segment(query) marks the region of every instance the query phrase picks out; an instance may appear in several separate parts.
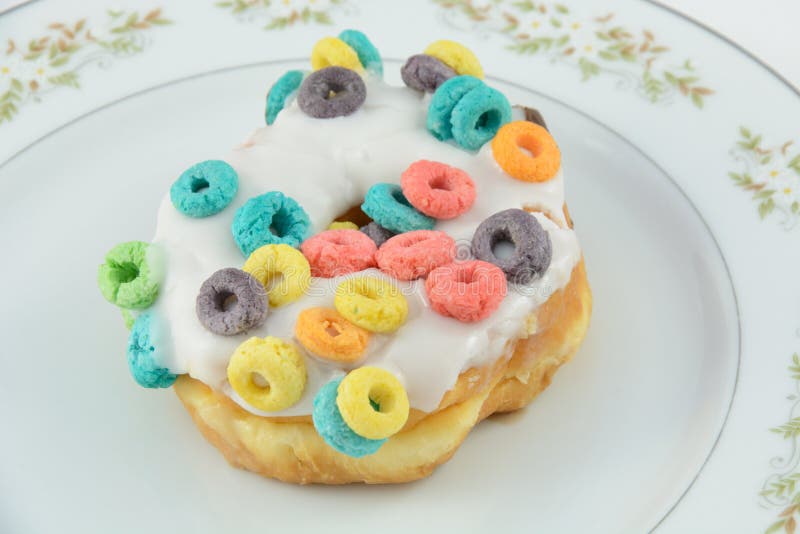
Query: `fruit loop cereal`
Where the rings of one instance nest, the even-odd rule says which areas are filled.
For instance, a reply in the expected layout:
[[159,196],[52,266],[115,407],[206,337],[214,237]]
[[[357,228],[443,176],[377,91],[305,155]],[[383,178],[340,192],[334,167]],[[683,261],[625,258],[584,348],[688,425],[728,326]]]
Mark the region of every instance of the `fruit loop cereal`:
[[368,439],[385,439],[397,433],[406,423],[409,413],[409,402],[405,389],[398,379],[390,372],[377,367],[364,366],[348,373],[338,386],[338,393],[336,401],[340,414],[349,427],[357,434]]
[[432,308],[442,315],[454,318],[463,322],[474,322],[486,318],[496,310],[507,293],[506,275],[496,266],[483,261],[473,260],[461,263],[454,263],[438,268],[431,272],[426,280],[426,292]]
[[375,265],[374,257],[377,250],[375,243],[363,233],[357,230],[344,229],[342,230],[326,230],[304,241],[301,246],[301,250],[310,263],[312,276],[329,278],[363,270]]
[[249,256],[242,269],[253,276],[264,286],[271,306],[276,307],[290,303],[301,297],[310,285],[311,271],[309,264],[305,257],[300,251],[285,244],[262,245]]
[[302,356],[293,344],[274,337],[252,337],[244,342],[234,351],[227,368],[228,381],[235,392],[246,402],[257,409],[265,411],[278,411],[290,407],[300,399],[305,388],[307,377],[305,365]]
[[338,388],[342,380],[341,378],[330,381],[320,389],[314,399],[312,417],[315,428],[322,439],[335,450],[351,457],[358,458],[376,453],[387,439],[372,440],[362,437],[355,433],[342,418],[337,405]]
[[549,180],[555,176],[560,166],[560,150],[552,137],[545,128],[532,122],[524,121],[515,121],[504,125],[498,131],[491,144],[494,158],[500,167],[507,173],[513,177],[523,181],[536,182],[541,182]]
[[255,277],[244,271],[233,268],[225,268],[214,273],[202,285],[196,300],[196,314],[201,323],[210,331],[219,335],[235,335],[262,324],[267,314],[267,297],[264,287]]
[[370,276],[347,278],[337,286],[334,302],[336,309],[349,321],[371,332],[388,333],[395,331],[405,322],[408,311],[408,305],[405,297],[400,292],[397,286],[386,280]]
[[304,309],[298,316],[295,328],[295,335],[302,345],[313,354],[324,359],[349,364],[358,361],[363,355],[370,337],[370,332],[351,323],[335,310],[321,307]]
[[411,164],[401,177],[401,187],[404,195],[412,206],[424,214],[437,219],[452,219],[468,211],[472,206],[476,197],[475,184],[466,172],[443,163],[424,160],[420,160]]
[[413,280],[427,276],[430,271],[436,268],[450,263],[454,260],[456,248],[454,240],[444,232],[425,230],[419,230],[401,234],[391,238],[382,245],[375,257],[379,268],[387,274],[399,280]]

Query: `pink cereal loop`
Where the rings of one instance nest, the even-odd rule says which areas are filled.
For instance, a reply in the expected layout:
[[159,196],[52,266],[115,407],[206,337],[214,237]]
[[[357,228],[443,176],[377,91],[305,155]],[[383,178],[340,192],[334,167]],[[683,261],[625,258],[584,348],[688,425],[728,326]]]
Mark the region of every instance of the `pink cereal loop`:
[[397,235],[386,241],[380,248],[375,257],[378,267],[387,274],[399,280],[413,280],[427,276],[429,272],[438,267],[451,263],[455,256],[455,241],[444,232],[429,230],[418,230]]
[[430,272],[425,284],[427,294],[431,308],[441,315],[454,318],[463,322],[475,322],[490,316],[499,306],[507,292],[506,278],[502,270],[492,264],[478,260],[474,260],[461,263],[453,263],[438,268]]
[[358,230],[346,229],[326,230],[308,239],[301,244],[301,251],[309,262],[312,276],[317,277],[329,278],[363,270],[375,266],[375,255],[377,248],[373,240]]
[[420,160],[411,164],[401,176],[401,187],[404,195],[415,208],[426,215],[438,219],[452,219],[468,211],[474,203],[476,195],[475,184],[469,175],[462,170],[439,162]]

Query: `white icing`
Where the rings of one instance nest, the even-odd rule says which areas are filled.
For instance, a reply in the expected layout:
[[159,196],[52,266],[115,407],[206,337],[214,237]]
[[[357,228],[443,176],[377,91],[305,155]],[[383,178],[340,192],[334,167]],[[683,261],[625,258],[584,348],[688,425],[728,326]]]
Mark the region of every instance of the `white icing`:
[[[154,242],[162,249],[165,275],[154,311],[168,320],[173,344],[171,360],[162,363],[174,373],[187,373],[231,397],[250,412],[265,415],[310,415],[314,395],[323,384],[345,373],[348,368],[322,361],[307,353],[308,384],[299,403],[281,412],[259,412],[237,397],[226,381],[226,366],[234,348],[251,336],[275,336],[292,340],[296,317],[301,310],[314,306],[333,307],[333,291],[341,279],[314,279],[306,295],[287,306],[271,309],[263,325],[244,334],[226,337],[213,334],[202,327],[195,314],[196,293],[204,280],[219,268],[242,266],[244,260],[233,239],[230,228],[235,210],[250,198],[268,191],[281,191],[298,201],[310,216],[314,233],[324,230],[333,219],[361,201],[368,188],[376,182],[399,183],[401,173],[415,160],[426,159],[441,161],[465,170],[476,183],[477,199],[470,211],[456,219],[438,222],[436,228],[455,238],[463,255],[478,224],[493,213],[512,207],[535,206],[557,221],[535,214],[553,241],[553,262],[542,277],[523,287],[512,286],[498,310],[480,323],[465,324],[439,315],[428,307],[423,281],[399,283],[409,302],[408,321],[392,335],[373,335],[361,364],[375,365],[394,372],[407,389],[411,406],[424,411],[434,410],[444,393],[453,386],[462,371],[491,362],[505,354],[507,343],[525,334],[526,318],[554,292],[566,284],[581,254],[574,231],[568,229],[563,214],[563,173],[544,183],[526,183],[509,177],[495,164],[489,142],[477,153],[470,153],[452,144],[437,141],[425,128],[428,99],[409,89],[390,86],[370,78],[366,103],[352,116],[323,120],[307,117],[295,104],[282,111],[274,125],[257,130],[225,159],[239,174],[239,190],[231,205],[217,215],[195,220],[176,211],[167,194],[161,204]],[[385,276],[372,268],[368,273]]]

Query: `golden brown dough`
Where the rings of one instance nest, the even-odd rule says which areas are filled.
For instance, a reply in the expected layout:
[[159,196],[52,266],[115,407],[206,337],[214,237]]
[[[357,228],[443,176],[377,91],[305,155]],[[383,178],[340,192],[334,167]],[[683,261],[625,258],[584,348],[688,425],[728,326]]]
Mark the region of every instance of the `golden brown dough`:
[[232,465],[287,482],[306,484],[310,483],[341,484],[357,482],[374,483],[400,483],[423,478],[451,457],[474,425],[494,413],[513,411],[525,406],[549,385],[556,370],[574,354],[584,337],[591,313],[591,295],[582,259],[573,270],[569,283],[550,297],[528,320],[530,336],[510,343],[506,355],[490,365],[465,371],[451,390],[446,393],[436,411],[428,414],[414,410],[405,428],[392,437],[375,454],[356,459],[337,452],[323,442],[308,417],[267,418],[251,414],[226,397],[187,375],[180,376],[173,388],[206,438],[219,449]]

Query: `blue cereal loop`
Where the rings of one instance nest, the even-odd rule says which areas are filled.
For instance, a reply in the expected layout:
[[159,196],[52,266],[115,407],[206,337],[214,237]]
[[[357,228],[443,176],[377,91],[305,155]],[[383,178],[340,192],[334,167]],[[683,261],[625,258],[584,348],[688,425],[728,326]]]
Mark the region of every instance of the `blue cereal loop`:
[[403,194],[400,185],[385,183],[378,183],[369,188],[365,196],[361,209],[380,226],[393,232],[400,233],[418,230],[432,230],[435,224],[435,219],[427,216],[412,207]]
[[290,95],[298,90],[305,76],[305,72],[300,70],[290,70],[281,76],[273,85],[269,91],[267,96],[265,116],[267,125],[273,124],[279,113],[283,110]]
[[341,32],[338,37],[355,51],[361,64],[366,70],[374,73],[380,77],[383,77],[383,63],[380,53],[364,33],[357,30],[348,29]]
[[232,234],[237,245],[244,256],[249,257],[251,253],[263,245],[283,243],[296,248],[308,235],[311,222],[305,210],[293,199],[276,190],[251,198],[237,210],[232,225]]
[[484,84],[481,80],[473,76],[465,75],[452,77],[440,85],[433,95],[428,109],[427,120],[427,129],[440,141],[448,140],[453,137],[451,119],[453,110],[462,97],[475,88]]
[[152,312],[146,312],[138,316],[129,335],[127,351],[127,358],[131,374],[138,384],[146,388],[168,388],[175,382],[177,375],[170,373],[168,369],[162,367],[158,364],[164,360],[168,340],[163,327]]
[[495,136],[499,128],[511,120],[511,107],[506,97],[501,92],[486,85],[481,85],[466,93],[458,102],[452,111],[450,119],[453,137],[457,144],[463,148],[470,150],[478,150]]
[[387,439],[374,440],[365,438],[355,433],[346,423],[341,416],[336,401],[338,393],[338,388],[343,378],[339,378],[329,382],[320,389],[314,399],[313,404],[312,420],[318,433],[329,446],[341,453],[356,458],[376,453]]
[[171,187],[170,196],[173,206],[184,215],[195,218],[201,218],[216,214],[228,206],[235,196],[238,190],[238,176],[235,170],[226,162],[219,160],[208,160],[196,164],[184,171]]

